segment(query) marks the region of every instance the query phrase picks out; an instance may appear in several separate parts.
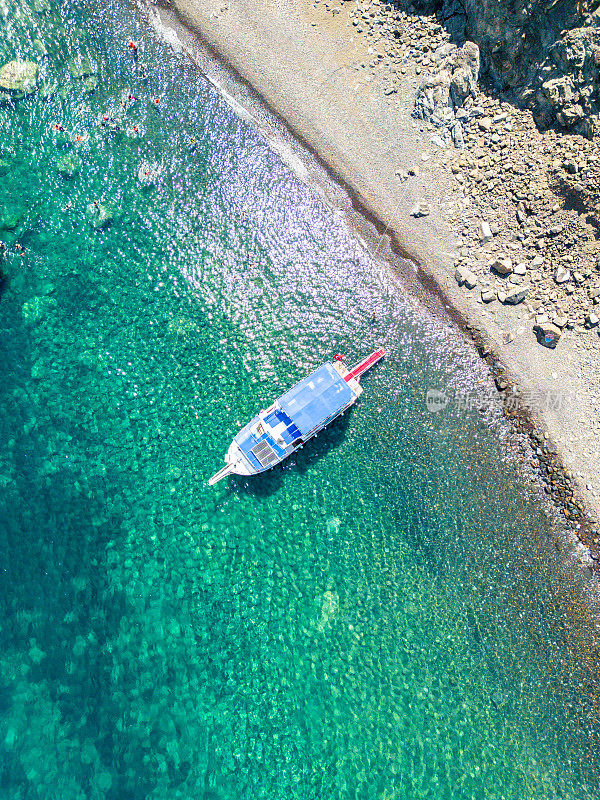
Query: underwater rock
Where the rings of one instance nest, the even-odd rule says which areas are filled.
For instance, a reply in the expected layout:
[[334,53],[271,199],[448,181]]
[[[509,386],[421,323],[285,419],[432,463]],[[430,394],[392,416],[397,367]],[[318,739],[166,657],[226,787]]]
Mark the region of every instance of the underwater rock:
[[56,305],[56,299],[46,296],[36,296],[25,302],[22,308],[22,313],[24,321],[28,324],[35,324],[44,318]]
[[14,96],[24,96],[35,91],[37,84],[37,79],[39,67],[37,63],[28,61],[15,61],[7,62],[0,70],[0,88],[9,91]]
[[108,207],[95,200],[86,207],[86,217],[94,229],[99,229],[108,227],[114,220],[114,215]]
[[326,590],[323,595],[320,618],[317,622],[317,629],[322,632],[327,624],[333,621],[337,615],[340,606],[339,595],[332,591]]
[[57,167],[60,174],[67,179],[71,179],[79,173],[82,165],[82,160],[75,154],[70,153],[64,156],[57,161]]
[[8,93],[4,91],[0,92],[0,106],[10,103],[12,103],[12,102],[14,98]]
[[195,320],[189,318],[184,316],[178,316],[168,322],[168,331],[182,337],[189,335],[192,335],[199,332],[200,329]]
[[38,38],[33,39],[33,45],[37,52],[42,58],[48,55],[48,51],[44,43]]
[[97,89],[98,85],[98,77],[94,74],[86,77],[84,81],[84,89],[86,93],[91,94]]
[[97,69],[92,64],[89,58],[85,57],[80,60],[71,59],[68,63],[69,74],[75,79],[84,78],[91,76],[96,76]]
[[32,638],[30,641],[31,646],[29,652],[29,656],[31,660],[34,664],[40,664],[43,659],[46,658],[46,654],[37,646],[36,638]]
[[16,229],[22,220],[22,212],[14,209],[6,208],[0,213],[0,230],[12,231]]
[[499,710],[505,706],[508,702],[506,696],[499,690],[494,690],[491,695],[490,698],[493,705],[496,710]]
[[156,184],[162,175],[162,166],[157,162],[149,163],[143,161],[138,170],[138,180],[145,186],[150,186]]
[[103,769],[97,773],[95,779],[95,784],[98,790],[102,792],[107,792],[111,788],[112,784],[112,779],[111,774],[104,769]]
[[9,170],[10,170],[10,166],[11,166],[9,161],[2,159],[0,159],[0,176],[6,175]]

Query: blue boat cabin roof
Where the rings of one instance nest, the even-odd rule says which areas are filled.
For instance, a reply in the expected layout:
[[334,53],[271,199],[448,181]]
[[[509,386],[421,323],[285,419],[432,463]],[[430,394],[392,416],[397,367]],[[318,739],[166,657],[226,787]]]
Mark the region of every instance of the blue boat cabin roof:
[[278,405],[304,437],[315,428],[340,412],[354,397],[354,393],[329,361],[304,378],[278,399]]

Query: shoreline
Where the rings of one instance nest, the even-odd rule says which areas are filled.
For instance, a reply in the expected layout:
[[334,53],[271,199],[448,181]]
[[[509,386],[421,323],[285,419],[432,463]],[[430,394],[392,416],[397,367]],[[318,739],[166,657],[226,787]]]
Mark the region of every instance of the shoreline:
[[[175,0],[175,9],[146,7],[151,17],[158,13],[162,24],[175,30],[172,45],[182,46],[179,37],[190,38],[182,47],[205,72],[202,56],[193,45],[198,36],[203,48],[291,134],[334,182],[348,193],[353,208],[345,216],[359,215],[386,247],[377,255],[400,267],[402,283],[437,316],[448,317],[473,341],[481,356],[488,361],[500,393],[520,386],[522,396],[511,405],[512,395],[502,404],[519,431],[529,436],[550,494],[574,528],[573,533],[591,551],[592,563],[599,567],[598,529],[600,473],[594,456],[575,436],[586,414],[580,406],[577,421],[571,407],[545,411],[533,408],[526,400],[561,384],[571,389],[575,377],[575,402],[589,401],[590,386],[576,373],[572,342],[561,341],[555,351],[544,349],[532,338],[521,337],[522,353],[515,353],[515,340],[502,330],[514,327],[519,308],[500,308],[496,319],[490,320],[486,310],[477,308],[454,280],[454,270],[462,255],[447,214],[438,213],[420,220],[408,215],[416,198],[425,199],[434,209],[451,209],[462,200],[449,179],[449,171],[432,158],[420,160],[420,149],[431,146],[410,116],[414,91],[408,91],[413,74],[403,83],[403,102],[395,110],[403,122],[402,136],[395,137],[396,160],[388,153],[362,188],[357,182],[363,170],[342,148],[344,134],[320,148],[317,139],[339,130],[318,114],[322,108],[307,111],[310,97],[301,95],[307,84],[295,77],[290,95],[284,63],[301,67],[306,54],[316,56],[321,28],[310,17],[317,7],[303,3],[287,4],[288,15],[281,21],[281,4],[267,4],[262,15],[251,13],[257,4],[247,0],[232,8],[211,0],[200,9],[193,0]],[[360,124],[354,124],[351,131],[360,138],[360,162],[377,163],[372,144],[385,141],[385,131],[377,130],[376,142],[371,142],[368,128],[360,137]],[[391,184],[394,209],[374,182],[383,171]],[[409,169],[413,165],[424,166],[411,181],[397,179],[398,167]],[[255,42],[267,34],[271,45],[268,59]],[[336,94],[332,89],[325,96],[335,112]],[[402,267],[397,260],[408,258],[417,266],[416,275],[406,261]],[[303,35],[289,38],[294,22]],[[360,236],[360,221],[354,220],[353,230]],[[337,44],[340,30],[337,25],[332,41]],[[381,91],[375,102],[388,102]],[[273,59],[273,55],[287,54],[287,60]],[[277,74],[281,79],[281,87],[274,85]],[[311,119],[319,134],[311,133]],[[222,91],[219,82],[206,75]],[[310,29],[303,14],[309,15]]]

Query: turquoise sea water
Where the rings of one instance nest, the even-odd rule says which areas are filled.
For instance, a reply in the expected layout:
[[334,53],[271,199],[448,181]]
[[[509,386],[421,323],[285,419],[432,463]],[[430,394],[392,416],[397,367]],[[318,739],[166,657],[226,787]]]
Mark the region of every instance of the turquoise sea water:
[[[597,730],[584,636],[585,593],[561,563],[552,541],[559,527],[528,476],[528,451],[516,445],[498,410],[461,409],[453,402],[439,414],[426,411],[427,388],[488,392],[490,378],[459,335],[412,306],[383,266],[371,260],[336,216],[322,205],[192,69],[155,38],[131,10],[108,4],[1,1],[0,63],[18,56],[41,62],[40,93],[0,108],[1,238],[7,245],[0,313],[0,798],[211,798],[339,799],[599,798]],[[240,423],[336,351],[354,362],[381,343],[390,354],[365,380],[365,394],[350,415],[284,465],[258,479],[205,486]],[[115,218],[108,227],[95,227],[94,199]],[[98,125],[104,115],[118,120],[122,133]],[[137,64],[126,46],[132,36],[141,45]]]

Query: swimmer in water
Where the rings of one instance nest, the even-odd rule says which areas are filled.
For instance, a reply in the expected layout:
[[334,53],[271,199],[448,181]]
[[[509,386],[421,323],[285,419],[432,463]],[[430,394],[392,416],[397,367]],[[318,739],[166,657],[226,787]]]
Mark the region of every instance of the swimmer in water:
[[138,52],[138,44],[134,40],[130,40],[128,44],[128,47],[134,58],[137,58]]

